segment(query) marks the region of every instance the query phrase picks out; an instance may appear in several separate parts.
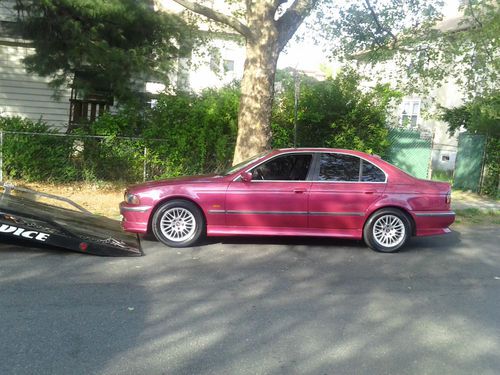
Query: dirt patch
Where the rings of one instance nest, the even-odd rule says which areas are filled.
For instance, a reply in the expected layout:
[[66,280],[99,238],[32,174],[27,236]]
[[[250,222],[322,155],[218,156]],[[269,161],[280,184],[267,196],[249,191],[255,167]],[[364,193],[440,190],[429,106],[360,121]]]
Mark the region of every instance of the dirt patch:
[[[60,196],[68,198],[93,213],[115,219],[120,219],[120,214],[118,205],[123,199],[123,194],[125,189],[125,185],[97,185],[85,183],[73,184],[53,184],[31,183],[21,182],[17,181],[12,183],[15,185],[46,193]],[[51,199],[30,196],[29,198],[67,208],[73,208],[67,204]],[[22,193],[20,195],[28,195],[30,194]]]

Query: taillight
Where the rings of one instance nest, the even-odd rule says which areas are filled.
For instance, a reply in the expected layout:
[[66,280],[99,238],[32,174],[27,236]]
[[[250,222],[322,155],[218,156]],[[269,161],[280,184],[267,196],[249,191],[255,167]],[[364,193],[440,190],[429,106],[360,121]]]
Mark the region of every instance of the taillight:
[[451,192],[448,192],[445,199],[445,203],[447,204],[451,204]]

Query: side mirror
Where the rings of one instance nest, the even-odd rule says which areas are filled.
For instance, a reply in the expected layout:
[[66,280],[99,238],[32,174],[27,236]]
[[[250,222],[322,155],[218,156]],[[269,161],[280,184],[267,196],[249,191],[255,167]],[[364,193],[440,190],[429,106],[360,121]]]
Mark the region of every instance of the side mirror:
[[251,182],[252,178],[252,173],[250,172],[242,172],[240,175],[242,181],[245,182]]

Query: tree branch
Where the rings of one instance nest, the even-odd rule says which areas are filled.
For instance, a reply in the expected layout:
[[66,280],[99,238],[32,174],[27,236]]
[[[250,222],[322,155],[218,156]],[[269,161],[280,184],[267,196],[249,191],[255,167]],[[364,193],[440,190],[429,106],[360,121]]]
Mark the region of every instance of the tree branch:
[[369,0],[365,0],[365,3],[376,25],[378,30],[382,32],[386,32],[392,39],[393,41],[394,46],[398,41],[397,37],[394,35],[390,29],[387,29],[381,25],[380,21]]
[[251,30],[247,26],[240,22],[237,18],[226,15],[220,12],[216,11],[211,8],[204,6],[192,1],[188,0],[172,0],[180,5],[193,12],[204,16],[215,21],[226,25],[232,28],[242,35],[247,38],[252,38],[253,34]]
[[481,28],[483,28],[483,25],[481,21],[479,20],[474,11],[473,6],[471,2],[468,2],[468,7],[473,18],[479,26]]
[[278,20],[277,23],[277,28],[279,33],[278,42],[278,51],[281,51],[296,31],[305,18],[315,6],[318,0],[295,0],[294,2]]
[[277,8],[281,5],[287,2],[289,0],[274,0],[274,6]]

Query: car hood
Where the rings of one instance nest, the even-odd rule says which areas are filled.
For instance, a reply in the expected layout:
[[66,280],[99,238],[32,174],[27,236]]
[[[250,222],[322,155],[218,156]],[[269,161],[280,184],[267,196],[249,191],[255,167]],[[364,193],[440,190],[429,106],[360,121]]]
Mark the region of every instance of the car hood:
[[154,189],[154,188],[162,186],[175,185],[187,184],[196,183],[208,183],[217,181],[222,179],[224,176],[216,175],[200,175],[198,176],[187,176],[168,179],[147,182],[131,186],[127,190],[130,192],[140,190]]

